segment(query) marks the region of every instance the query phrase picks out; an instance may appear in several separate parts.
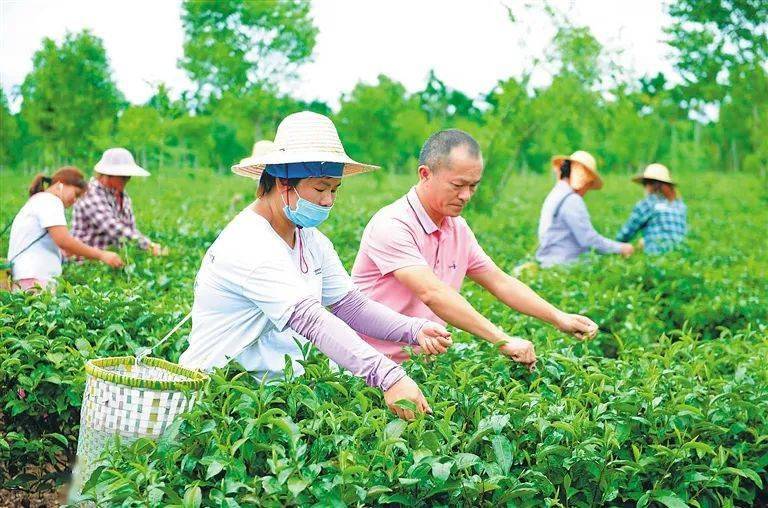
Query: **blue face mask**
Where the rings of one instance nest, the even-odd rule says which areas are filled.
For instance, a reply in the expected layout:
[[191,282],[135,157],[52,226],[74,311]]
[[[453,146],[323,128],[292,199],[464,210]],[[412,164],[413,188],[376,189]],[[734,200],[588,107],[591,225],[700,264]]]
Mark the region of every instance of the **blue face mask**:
[[293,210],[286,204],[283,209],[286,217],[299,227],[304,228],[316,227],[328,218],[332,206],[324,206],[318,205],[302,198],[294,188],[298,199],[296,209]]

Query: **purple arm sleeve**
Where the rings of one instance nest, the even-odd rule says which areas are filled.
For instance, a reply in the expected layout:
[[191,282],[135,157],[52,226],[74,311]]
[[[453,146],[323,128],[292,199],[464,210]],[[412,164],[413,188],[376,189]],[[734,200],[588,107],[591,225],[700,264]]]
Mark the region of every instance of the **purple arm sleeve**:
[[384,305],[374,301],[367,297],[358,289],[354,289],[335,304],[331,306],[331,312],[356,331],[364,335],[378,339],[396,342],[403,342],[410,345],[417,345],[416,335],[428,320],[405,316],[394,311]]
[[398,364],[381,354],[365,342],[340,319],[329,312],[316,299],[306,298],[297,303],[287,325],[306,338],[331,359],[345,369],[357,376],[362,377],[369,386],[378,387],[385,391],[406,375],[405,371]]

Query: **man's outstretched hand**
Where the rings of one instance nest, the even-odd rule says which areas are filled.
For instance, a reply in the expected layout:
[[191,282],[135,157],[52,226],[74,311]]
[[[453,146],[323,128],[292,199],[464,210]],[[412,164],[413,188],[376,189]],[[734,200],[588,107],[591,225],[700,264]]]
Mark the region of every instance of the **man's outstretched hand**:
[[529,371],[534,371],[537,360],[533,343],[525,339],[517,337],[511,337],[498,344],[500,352],[515,361],[522,364],[527,367]]
[[577,314],[568,314],[561,311],[553,324],[561,331],[572,335],[580,340],[591,339],[595,337],[598,331],[598,325],[588,318]]

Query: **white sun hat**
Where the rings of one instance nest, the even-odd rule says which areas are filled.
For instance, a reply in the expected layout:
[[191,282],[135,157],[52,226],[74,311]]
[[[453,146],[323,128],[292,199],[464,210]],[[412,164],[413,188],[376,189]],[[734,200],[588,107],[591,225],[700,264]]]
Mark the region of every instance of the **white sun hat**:
[[273,150],[249,157],[247,163],[234,165],[231,170],[236,174],[255,179],[259,179],[267,165],[276,164],[309,163],[343,163],[342,177],[378,170],[379,166],[360,163],[350,158],[346,153],[342,145],[337,131],[332,121],[326,116],[308,111],[302,111],[288,116],[282,120],[277,129]]
[[127,149],[118,147],[107,149],[103,154],[99,162],[95,165],[94,170],[98,174],[114,176],[138,176],[142,177],[151,175],[150,173],[136,164],[132,155]]
[[646,167],[643,173],[632,178],[634,182],[642,184],[644,180],[653,180],[673,185],[677,185],[671,178],[670,172],[668,168],[662,164],[658,163],[652,163]]

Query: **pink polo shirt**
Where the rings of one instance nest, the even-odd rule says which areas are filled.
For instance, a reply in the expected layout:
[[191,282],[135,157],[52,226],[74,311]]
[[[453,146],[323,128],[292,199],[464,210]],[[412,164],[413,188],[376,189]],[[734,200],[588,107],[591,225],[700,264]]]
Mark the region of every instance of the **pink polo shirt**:
[[[461,217],[446,217],[439,228],[431,219],[425,210],[414,187],[406,195],[377,212],[366,226],[352,271],[352,278],[358,288],[370,298],[408,316],[423,318],[445,324],[405,286],[394,277],[394,271],[411,266],[429,266],[439,279],[459,291],[466,275],[485,271],[493,267],[493,262],[480,246],[466,221]],[[363,336],[365,340],[381,352],[396,361],[401,362],[408,358],[402,345]]]

